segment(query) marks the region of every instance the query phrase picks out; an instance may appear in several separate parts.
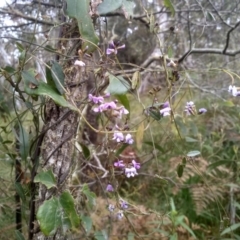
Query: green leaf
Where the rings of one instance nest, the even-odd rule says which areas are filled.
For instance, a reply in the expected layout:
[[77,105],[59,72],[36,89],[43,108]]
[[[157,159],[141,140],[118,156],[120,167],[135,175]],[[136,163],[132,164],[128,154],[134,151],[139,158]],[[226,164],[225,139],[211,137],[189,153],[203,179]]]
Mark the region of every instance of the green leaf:
[[89,159],[90,157],[90,152],[89,148],[85,145],[84,144],[80,144],[80,145],[82,149],[83,154],[85,159]]
[[36,80],[35,76],[36,74],[34,70],[35,69],[30,69],[27,71],[22,71],[22,77],[24,81],[25,85],[26,84],[29,88],[31,83],[32,84],[37,87],[39,84],[40,83]]
[[47,236],[51,235],[55,233],[58,227],[60,227],[62,220],[61,221],[62,210],[60,206],[59,207],[59,202],[57,198],[55,197],[52,198],[52,199],[44,201],[44,202],[39,208],[37,214],[37,219],[39,222],[40,228],[43,233]]
[[162,115],[160,114],[160,110],[157,108],[153,106],[151,107],[150,107],[146,110],[150,113],[148,114],[157,121],[161,120],[162,119]]
[[224,230],[221,234],[221,236],[228,233],[231,233],[240,227],[240,223],[235,223],[237,224],[234,224],[229,227],[225,229]]
[[22,183],[16,182],[15,183],[15,188],[17,193],[20,197],[23,203],[26,203],[26,198],[24,190],[21,184]]
[[109,239],[105,231],[103,230],[101,231],[96,231],[94,234],[94,238],[95,236],[96,240],[105,240]]
[[65,98],[57,92],[57,90],[52,87],[52,86],[42,81],[38,82],[38,85],[33,88],[29,85],[29,81],[32,82],[33,80],[33,76],[26,71],[24,71],[23,70],[22,75],[24,82],[24,88],[26,93],[32,96],[47,96],[53,99],[53,101],[57,104],[61,106],[70,108],[71,110],[78,111],[78,109],[74,107],[74,106],[67,102]]
[[5,66],[7,67],[3,68],[3,70],[11,74],[15,72],[16,71],[13,67],[9,66]]
[[117,76],[117,77],[111,74],[109,74],[109,84],[106,90],[106,92],[110,93],[111,94],[123,95],[123,94],[127,93],[127,91],[131,89],[131,87],[129,83],[121,76]]
[[88,189],[88,185],[84,184],[83,188],[82,189],[82,193],[87,197],[90,208],[92,208],[95,204],[96,197],[95,193],[91,192],[89,188]]
[[30,147],[29,142],[29,135],[20,123],[19,124],[19,139],[20,153],[22,160],[25,160],[26,161],[29,154]]
[[189,157],[193,157],[197,156],[201,154],[201,152],[197,150],[193,150],[195,151],[191,151],[187,153],[188,158]]
[[17,42],[16,43],[17,47],[20,52],[23,52],[25,49],[21,43]]
[[92,221],[91,217],[87,216],[81,216],[81,220],[85,229],[88,235],[88,232],[89,234],[92,228]]
[[62,193],[59,199],[59,201],[63,209],[66,216],[70,220],[72,228],[76,228],[78,227],[80,223],[80,219],[76,212],[74,205],[74,200],[72,196],[69,192],[66,191]]
[[23,235],[19,230],[15,230],[16,239],[19,240],[25,240],[24,236]]
[[39,173],[35,176],[34,180],[35,184],[37,182],[39,182],[43,184],[48,188],[46,189],[49,189],[53,187],[56,187],[56,180],[53,174],[52,170],[47,170],[49,171],[43,171]]
[[52,63],[51,70],[51,74],[54,81],[56,87],[59,93],[62,95],[65,93],[64,86],[65,76],[63,72],[62,68],[60,64],[57,64],[59,63],[55,61]]
[[197,238],[191,228],[186,224],[182,221],[181,220],[180,225],[184,228],[196,239],[197,239]]
[[186,142],[198,142],[198,140],[190,137],[185,137]]
[[134,72],[131,82],[131,87],[133,90],[137,88],[140,84],[141,80],[141,75],[139,71],[135,71],[137,72]]
[[184,165],[182,164],[178,164],[177,169],[177,173],[179,178],[181,178],[183,174],[184,169]]
[[126,18],[129,19],[133,16],[134,12],[134,9],[135,5],[133,1],[129,0],[123,0],[122,3],[122,9]]
[[212,171],[211,170],[218,167],[219,166],[227,164],[231,164],[233,162],[229,160],[220,160],[218,161],[217,161],[209,165],[208,166],[208,171]]
[[175,10],[171,1],[172,0],[164,0],[164,5],[167,9],[168,7],[171,12],[173,17],[175,13]]
[[170,45],[168,48],[168,58],[172,58],[173,56],[173,49]]
[[[116,95],[116,97],[121,104],[130,112],[130,104],[128,99],[125,93],[123,96],[123,94],[121,95]],[[128,115],[129,117],[129,114]]]
[[90,1],[88,0],[80,0],[82,1],[76,0],[67,0],[67,7],[66,14],[70,17],[77,19],[79,30],[84,43],[82,45],[82,50],[86,51],[89,53],[93,52],[97,47],[99,40],[95,32],[95,31],[92,20],[89,13],[90,11]]
[[114,11],[121,7],[122,5],[123,0],[104,0],[103,2],[98,5],[97,10],[98,14],[103,15]]

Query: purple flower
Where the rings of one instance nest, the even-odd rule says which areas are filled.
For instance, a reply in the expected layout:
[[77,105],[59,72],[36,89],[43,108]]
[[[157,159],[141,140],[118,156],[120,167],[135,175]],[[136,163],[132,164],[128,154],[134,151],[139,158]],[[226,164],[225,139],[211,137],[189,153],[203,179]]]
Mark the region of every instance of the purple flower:
[[133,167],[136,169],[140,169],[140,163],[138,163],[134,160],[132,160]]
[[194,102],[190,101],[191,102],[187,102],[187,104],[186,104],[184,112],[186,112],[187,115],[194,115],[195,111],[196,111]]
[[204,108],[201,108],[198,110],[198,114],[203,114],[207,112],[208,111]]
[[118,119],[119,117],[121,119],[122,118],[122,114],[129,114],[129,111],[125,108],[123,106],[121,107],[120,107],[118,111],[119,113]]
[[109,46],[106,50],[106,54],[108,55],[112,54],[112,53],[116,55],[118,51],[116,50],[120,49],[125,48],[125,44],[124,44],[120,46],[118,45],[120,44],[114,43],[112,40],[109,44]]
[[110,212],[113,212],[115,208],[115,206],[111,204],[109,204],[108,209]]
[[114,132],[113,139],[114,140],[118,141],[116,142],[120,142],[124,141],[124,136],[122,132]]
[[162,110],[161,108],[160,113],[163,117],[167,116],[170,116],[171,110],[169,102],[168,101],[166,102],[162,105]]
[[123,160],[118,160],[118,161],[114,163],[115,168],[116,167],[123,168],[125,167],[125,163],[124,165]]
[[128,206],[127,202],[123,201],[121,201],[120,206],[122,209],[127,209],[128,207]]
[[125,143],[129,144],[133,144],[134,140],[132,138],[131,134],[128,133],[125,137]]
[[96,112],[101,112],[111,109],[116,109],[117,107],[116,103],[113,101],[112,102],[104,103],[95,108],[93,108],[93,111]]
[[128,178],[133,177],[136,175],[138,175],[137,171],[135,167],[131,167],[129,168],[125,168],[125,174]]
[[108,184],[106,188],[106,191],[111,192],[115,191],[114,190],[113,186],[110,184]]
[[97,97],[92,95],[93,94],[89,94],[88,97],[89,100],[96,104],[101,103],[105,102],[104,101],[104,98],[101,96]]
[[117,214],[117,219],[120,220],[124,217],[122,216],[124,216],[122,211],[120,210]]

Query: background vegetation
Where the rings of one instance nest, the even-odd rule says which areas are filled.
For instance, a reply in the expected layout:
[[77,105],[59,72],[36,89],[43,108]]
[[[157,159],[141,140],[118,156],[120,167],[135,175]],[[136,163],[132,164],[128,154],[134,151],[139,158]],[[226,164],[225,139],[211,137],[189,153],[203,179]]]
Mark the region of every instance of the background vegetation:
[[[87,1],[67,0],[20,1],[16,0],[0,7],[1,46],[0,73],[1,80],[0,97],[0,235],[2,239],[145,239],[240,239],[239,166],[239,96],[235,97],[228,91],[229,85],[239,86],[239,68],[240,6],[237,0],[195,1],[173,0],[139,1],[121,0]],[[129,110],[129,114],[120,120],[111,112],[96,114],[93,110],[95,106],[88,98],[88,94],[104,96],[107,92],[111,94],[110,99]],[[128,164],[134,159],[141,164],[138,175],[129,178],[113,164],[119,159]],[[114,141],[113,134],[116,130],[132,134],[134,141],[132,145]],[[163,103],[169,101],[171,109],[170,116],[163,117],[160,113]],[[186,114],[186,102],[194,101],[196,107],[190,116]],[[106,55],[112,40],[115,45],[116,54]],[[205,114],[197,114],[200,108],[208,109]],[[106,191],[108,183],[113,186],[114,191]],[[76,60],[80,61],[85,66],[76,66]],[[127,202],[128,208],[123,208],[123,202]],[[115,211],[110,211],[111,206],[115,207]]]

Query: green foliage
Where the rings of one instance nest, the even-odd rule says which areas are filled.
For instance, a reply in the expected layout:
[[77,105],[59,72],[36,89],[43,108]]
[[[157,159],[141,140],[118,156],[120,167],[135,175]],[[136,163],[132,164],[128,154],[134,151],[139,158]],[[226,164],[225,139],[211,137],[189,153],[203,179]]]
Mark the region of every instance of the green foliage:
[[84,0],[80,1],[76,0],[67,0],[67,14],[68,16],[76,19],[78,23],[79,30],[82,38],[84,42],[82,46],[82,50],[87,52],[90,53],[96,50],[99,40],[95,32],[92,20],[89,14],[89,0]]
[[39,208],[37,214],[37,218],[39,222],[40,226],[42,232],[47,236],[53,235],[60,226],[64,231],[66,231],[70,229],[74,229],[78,227],[80,223],[80,219],[77,214],[74,205],[74,201],[71,194],[70,193],[65,191],[58,197],[53,197],[50,199],[45,201]]
[[40,183],[44,184],[47,188],[48,189],[53,188],[51,187],[56,187],[56,180],[53,174],[52,170],[49,170],[40,172],[35,176],[34,181],[34,182],[39,183]]
[[106,14],[110,12],[112,12],[116,10],[122,6],[122,4],[123,0],[104,0],[103,2],[98,5],[97,10],[99,14]]

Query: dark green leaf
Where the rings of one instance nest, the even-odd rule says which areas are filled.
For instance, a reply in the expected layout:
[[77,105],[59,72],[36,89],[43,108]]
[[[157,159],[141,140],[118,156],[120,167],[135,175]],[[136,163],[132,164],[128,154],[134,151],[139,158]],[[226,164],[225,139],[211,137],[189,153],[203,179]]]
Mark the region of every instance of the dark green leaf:
[[2,69],[11,74],[15,72],[16,71],[13,67],[9,66],[7,66],[4,68]]
[[15,187],[16,191],[20,197],[23,203],[26,203],[26,198],[24,190],[21,184],[22,183],[16,182],[15,183]]
[[147,110],[150,116],[157,121],[161,120],[162,116],[160,113],[160,110],[158,108],[154,107],[149,107]]
[[115,76],[111,74],[109,74],[109,84],[106,90],[106,92],[111,93],[109,94],[114,94],[121,95],[127,93],[127,91],[131,89],[131,87],[129,83],[121,76]]
[[74,205],[74,200],[72,196],[69,192],[63,192],[60,197],[59,200],[60,203],[63,209],[66,216],[70,220],[72,228],[78,228],[78,227],[80,223],[80,219],[76,212]]
[[183,174],[184,169],[184,165],[182,164],[178,164],[177,169],[177,173],[179,178],[181,178]]
[[88,54],[96,50],[99,40],[95,32],[95,31],[92,20],[89,13],[90,11],[90,4],[89,0],[80,0],[82,1],[76,0],[67,0],[67,9],[66,13],[69,17],[76,18],[77,20],[80,33],[81,37],[84,41],[82,48],[82,50],[87,50]]
[[51,74],[54,81],[56,87],[58,91],[61,95],[63,95],[65,91],[64,88],[65,75],[64,75],[61,65],[59,65],[55,60],[52,64],[51,70]]
[[16,239],[19,240],[25,240],[24,236],[23,235],[19,230],[15,230]]
[[62,220],[62,210],[59,204],[59,202],[57,198],[55,197],[51,198],[53,199],[47,200],[39,207],[37,214],[37,219],[39,222],[40,228],[43,233],[47,236],[51,235],[55,233],[58,227],[60,227]]
[[29,73],[25,74],[26,73],[25,71],[22,75],[22,76],[24,80],[24,88],[26,93],[32,96],[47,96],[53,99],[55,103],[61,106],[70,108],[71,109],[75,111],[79,111],[74,106],[67,102],[65,98],[57,92],[57,90],[53,88],[49,85],[46,83],[42,81],[38,82],[38,85],[34,88],[33,88],[29,85],[29,81],[32,81],[33,79]]
[[29,88],[31,83],[32,84],[35,86],[38,86],[39,84],[40,83],[36,80],[35,76],[36,74],[34,70],[35,69],[30,69],[27,71],[22,71],[22,77],[24,80],[24,82]]
[[18,42],[16,42],[17,47],[20,52],[23,52],[25,48],[24,48],[22,44]]
[[122,5],[123,0],[104,0],[103,2],[98,5],[97,10],[100,15],[103,15],[114,11],[121,7]]
[[22,159],[25,160],[26,160],[29,154],[30,145],[29,144],[29,135],[20,123],[19,124],[19,138],[20,154]]
[[37,174],[34,179],[34,182],[39,182],[43,184],[49,189],[53,187],[56,187],[56,180],[53,174],[52,170],[47,170],[49,171],[43,171]]
[[90,151],[86,145],[82,144],[80,144],[82,149],[83,154],[85,159],[89,159],[90,157]]

